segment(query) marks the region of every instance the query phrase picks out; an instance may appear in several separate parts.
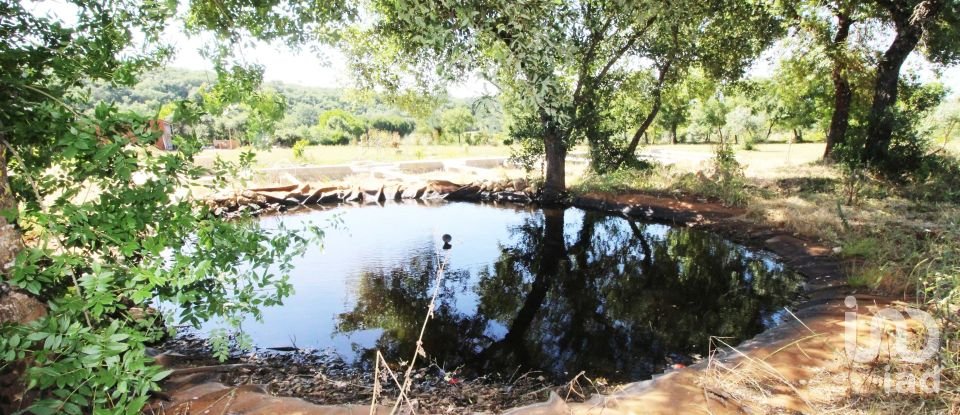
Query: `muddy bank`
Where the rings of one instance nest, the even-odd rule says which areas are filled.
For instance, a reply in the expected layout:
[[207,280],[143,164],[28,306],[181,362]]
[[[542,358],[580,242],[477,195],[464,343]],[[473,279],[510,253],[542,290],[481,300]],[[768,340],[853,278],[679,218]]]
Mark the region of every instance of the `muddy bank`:
[[[166,342],[157,360],[175,371],[164,383],[165,392],[151,403],[152,410],[178,414],[197,413],[235,413],[239,414],[276,413],[330,414],[368,412],[373,397],[375,376],[372,370],[365,370],[344,362],[336,355],[308,349],[283,351],[261,349],[248,353],[234,352],[229,360],[222,363],[214,359],[207,340],[193,334],[185,334]],[[461,413],[467,412],[499,413],[518,406],[534,404],[548,398],[551,393],[560,393],[577,401],[596,393],[606,393],[614,390],[610,385],[593,383],[588,379],[580,377],[563,384],[553,383],[537,372],[492,373],[482,377],[463,378],[456,367],[445,369],[435,365],[419,368],[413,372],[413,384],[407,395],[419,412],[428,413]],[[378,403],[388,413],[399,391],[388,372],[382,372]],[[397,366],[391,368],[399,378],[404,368]],[[277,398],[291,395],[298,398]]]

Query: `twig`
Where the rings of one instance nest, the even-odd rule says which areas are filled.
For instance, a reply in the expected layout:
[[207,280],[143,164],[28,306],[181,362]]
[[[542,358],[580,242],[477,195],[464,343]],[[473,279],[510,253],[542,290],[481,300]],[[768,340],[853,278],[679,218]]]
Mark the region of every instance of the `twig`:
[[[444,271],[448,258],[444,256],[437,255],[438,266],[436,276],[434,283],[435,285],[425,318],[421,326],[420,334],[416,343],[414,354],[409,363],[404,375],[404,381],[400,392],[402,396],[408,391],[412,383],[412,374],[417,358],[421,355],[425,356],[425,351],[423,348],[423,338],[428,324],[434,313],[438,296],[441,288],[444,275]],[[391,414],[396,413],[402,400],[398,398],[391,411]],[[411,411],[414,411],[411,405]]]

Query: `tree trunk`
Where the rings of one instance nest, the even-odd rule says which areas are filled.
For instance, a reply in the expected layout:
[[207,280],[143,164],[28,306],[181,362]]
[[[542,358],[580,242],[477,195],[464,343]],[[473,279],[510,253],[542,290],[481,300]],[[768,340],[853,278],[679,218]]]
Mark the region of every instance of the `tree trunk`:
[[626,162],[628,158],[635,157],[635,153],[641,136],[645,135],[647,130],[657,116],[662,103],[662,88],[665,82],[668,73],[672,65],[673,58],[671,55],[667,60],[662,67],[659,68],[659,73],[656,86],[655,86],[652,106],[650,111],[644,120],[634,134],[628,146],[622,154],[615,167],[621,165]]
[[794,138],[794,143],[802,143],[803,141],[802,130],[797,128],[793,128]]
[[768,129],[764,138],[764,142],[769,141],[769,139],[772,133],[772,129],[774,125],[773,121],[768,124]]
[[671,141],[674,145],[678,144],[678,138],[677,131],[678,127],[677,124],[672,124],[671,127]]
[[565,159],[567,150],[563,141],[563,138],[558,131],[552,117],[542,110],[540,112],[540,118],[544,133],[544,145],[546,165],[545,168],[545,179],[541,197],[541,202],[549,204],[560,203],[566,189],[565,182]]
[[836,145],[844,142],[849,123],[850,106],[852,99],[852,90],[846,74],[845,58],[842,53],[847,50],[846,43],[853,21],[848,12],[837,12],[838,28],[828,54],[832,60],[832,79],[834,86],[834,108],[826,138],[826,144],[823,159],[831,159],[833,150]]
[[722,146],[724,143],[724,137],[722,133],[722,128],[720,127],[718,127],[717,132],[718,130],[719,142]]
[[565,190],[565,162],[566,150],[562,141],[559,137],[553,136],[544,137],[546,158],[545,179],[542,196],[542,201],[546,203],[555,203],[560,202]]
[[[2,268],[2,274],[6,275],[12,264],[14,259],[23,247],[21,240],[21,234],[15,222],[10,222],[2,215],[0,215],[0,268]],[[0,211],[16,211],[18,205],[14,195],[11,190],[8,178],[7,165],[8,149],[5,149],[0,152]],[[2,284],[6,279],[5,277],[0,283]],[[4,290],[0,290],[1,295]]]
[[861,159],[866,162],[881,162],[887,159],[894,126],[894,120],[891,110],[897,99],[899,74],[905,60],[916,47],[922,36],[924,26],[938,15],[943,5],[943,0],[921,1],[915,8],[900,6],[898,2],[889,4],[887,8],[894,21],[897,35],[878,63],[873,102],[867,120],[866,136],[867,141]]
[[645,146],[650,144],[649,139],[648,133],[646,132],[644,132],[643,138]]

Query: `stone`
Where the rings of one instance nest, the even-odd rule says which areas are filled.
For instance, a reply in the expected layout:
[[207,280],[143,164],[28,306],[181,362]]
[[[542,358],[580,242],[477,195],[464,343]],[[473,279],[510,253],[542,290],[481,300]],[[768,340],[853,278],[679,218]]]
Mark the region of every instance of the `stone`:
[[428,189],[439,194],[445,194],[450,193],[462,187],[461,185],[449,181],[443,180],[429,180],[428,183]]
[[323,194],[323,189],[317,189],[311,193],[311,195],[306,198],[302,203],[302,204],[306,205],[310,205],[318,203],[317,202]]
[[480,200],[480,195],[481,189],[479,186],[471,185],[469,186],[464,186],[456,190],[445,195],[443,199],[454,201],[476,201]]
[[525,189],[528,185],[528,183],[526,179],[522,178],[517,178],[512,181],[511,185],[514,189],[519,190]]
[[424,195],[427,189],[427,188],[423,186],[418,186],[420,187],[415,187],[405,188],[402,195],[402,199],[409,199],[420,200]]
[[363,202],[364,198],[364,192],[357,188],[343,195],[342,199],[346,202]]
[[257,194],[263,196],[265,199],[267,204],[275,204],[285,206],[292,206],[300,204],[300,200],[298,200],[294,197],[295,193],[287,192],[257,192]]
[[245,190],[239,195],[237,204],[256,204],[261,205],[266,203],[266,198],[258,193],[254,191],[250,190]]
[[319,204],[327,204],[338,203],[342,201],[341,193],[337,191],[328,191],[330,192],[323,193],[318,199],[316,203]]
[[290,184],[292,185],[277,186],[254,188],[248,190],[259,193],[266,192],[288,192],[296,190],[300,185],[296,184]]
[[0,296],[0,324],[10,323],[19,324],[26,324],[42,317],[46,315],[46,305],[30,295],[15,289],[9,290],[5,295]]

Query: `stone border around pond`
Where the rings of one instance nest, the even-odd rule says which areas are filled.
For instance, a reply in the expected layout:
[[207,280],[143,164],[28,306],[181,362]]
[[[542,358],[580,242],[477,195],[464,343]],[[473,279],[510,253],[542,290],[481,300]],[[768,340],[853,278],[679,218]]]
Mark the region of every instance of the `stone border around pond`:
[[234,193],[220,193],[207,199],[206,204],[219,216],[229,217],[244,213],[255,214],[276,211],[284,211],[297,206],[324,205],[334,205],[344,203],[384,203],[388,201],[421,200],[438,200],[475,202],[488,201],[528,204],[534,201],[537,189],[522,178],[517,180],[483,181],[462,185],[442,180],[430,180],[420,184],[383,186],[371,189],[356,187],[334,186],[316,187],[310,184],[296,184],[280,186],[253,188]]

